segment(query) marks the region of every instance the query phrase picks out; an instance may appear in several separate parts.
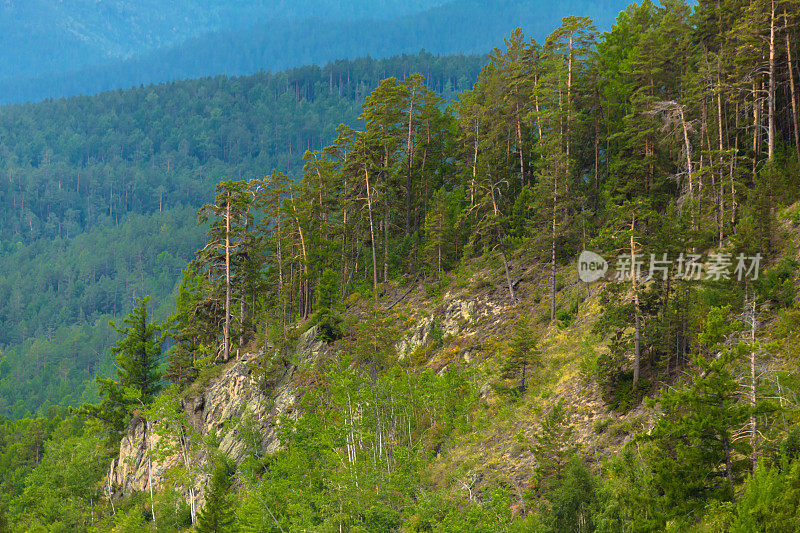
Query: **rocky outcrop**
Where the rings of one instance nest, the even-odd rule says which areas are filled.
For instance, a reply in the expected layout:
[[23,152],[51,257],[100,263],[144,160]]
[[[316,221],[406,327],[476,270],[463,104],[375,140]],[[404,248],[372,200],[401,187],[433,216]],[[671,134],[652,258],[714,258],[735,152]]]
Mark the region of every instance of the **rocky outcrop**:
[[443,303],[437,311],[421,318],[411,325],[408,335],[400,341],[396,347],[399,356],[401,360],[428,343],[434,326],[440,328],[442,334],[453,337],[459,335],[472,336],[479,330],[472,325],[475,321],[487,318],[492,319],[502,313],[504,308],[494,302],[486,296],[472,298],[458,297],[449,293],[443,298]]
[[[261,361],[256,355],[245,354],[239,360],[228,363],[219,375],[209,381],[199,394],[185,396],[180,401],[179,407],[186,420],[186,432],[203,437],[214,435],[219,439],[219,450],[236,462],[243,460],[246,454],[246,444],[242,436],[244,419],[250,422],[245,430],[260,437],[260,450],[270,454],[279,448],[278,427],[282,418],[295,415],[298,392],[292,381],[295,366],[282,360],[271,363],[268,376],[260,378],[257,369]],[[203,486],[208,482],[206,450],[201,446],[184,446],[173,425],[168,429],[166,420],[146,421],[138,416],[132,419],[120,446],[119,457],[111,462],[106,481],[106,495],[110,498],[120,498],[138,491],[149,491],[151,484],[154,491],[160,490],[170,469],[185,462],[184,454],[191,454],[189,461],[195,474],[194,500],[198,506],[202,505]],[[305,360],[324,349],[324,344],[316,338],[316,332],[313,328],[301,337],[296,352],[299,360]]]

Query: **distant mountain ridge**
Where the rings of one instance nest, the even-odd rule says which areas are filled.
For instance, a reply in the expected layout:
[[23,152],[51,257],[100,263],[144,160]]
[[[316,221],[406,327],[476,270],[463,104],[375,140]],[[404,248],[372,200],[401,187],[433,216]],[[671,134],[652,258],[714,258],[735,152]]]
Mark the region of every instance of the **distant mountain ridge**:
[[[324,64],[332,60],[364,56],[383,57],[404,53],[416,53],[423,49],[438,54],[469,53],[486,53],[516,27],[521,27],[526,33],[541,41],[568,13],[590,16],[600,29],[608,28],[627,2],[620,0],[603,0],[595,2],[572,0],[555,5],[539,0],[457,0],[444,4],[431,0],[416,0],[403,14],[391,0],[384,0],[377,9],[369,12],[351,6],[350,17],[336,20],[337,16],[348,13],[341,8],[301,10],[301,6],[314,3],[304,0],[289,8],[277,11],[284,19],[273,18],[267,21],[254,18],[250,27],[224,30],[196,36],[176,45],[155,50],[143,55],[93,66],[84,66],[76,71],[0,80],[0,102],[23,102],[81,94],[94,94],[102,91],[167,81],[220,74],[233,75],[251,74],[260,70],[274,71],[306,64]],[[402,15],[392,19],[380,18],[390,12]],[[369,14],[370,20],[358,18]],[[426,7],[427,11],[413,12]],[[337,2],[325,1],[332,6]]]
[[215,32],[242,29],[268,21],[291,21],[315,16],[331,20],[352,20],[366,17],[384,19],[410,14],[442,4],[447,0],[384,0],[369,2],[362,0],[343,2],[335,0],[174,0],[28,0],[1,0],[0,5],[0,47],[6,52],[0,59],[0,79],[31,77],[79,69],[113,60],[126,60],[161,48],[178,45],[189,39]]

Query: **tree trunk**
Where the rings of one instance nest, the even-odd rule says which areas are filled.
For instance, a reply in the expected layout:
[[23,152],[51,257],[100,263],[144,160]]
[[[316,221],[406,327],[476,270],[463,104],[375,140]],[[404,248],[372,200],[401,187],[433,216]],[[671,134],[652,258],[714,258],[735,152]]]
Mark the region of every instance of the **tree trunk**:
[[517,118],[516,122],[517,128],[517,133],[519,149],[520,167],[520,176],[521,186],[525,186],[524,160],[523,157],[523,144],[522,135],[521,120],[519,114],[519,103],[517,102],[516,106]]
[[555,311],[556,305],[555,301],[556,297],[556,224],[555,209],[554,207],[552,221],[551,246],[551,259],[550,294],[550,318],[551,322],[555,321]]
[[635,223],[635,214],[632,219],[630,241],[631,267],[631,281],[634,298],[635,312],[635,339],[634,352],[633,375],[633,385],[635,389],[639,379],[640,369],[641,322],[641,315],[638,291],[637,269],[635,267],[635,241],[634,237]]
[[377,304],[378,295],[378,291],[377,287],[378,283],[377,268],[377,259],[376,252],[375,235],[373,219],[372,201],[372,197],[367,166],[365,165],[364,169],[365,171],[365,178],[367,195],[367,199],[369,219],[373,265],[373,284],[374,300]]
[[724,213],[725,206],[724,199],[724,166],[723,153],[724,149],[723,140],[723,125],[722,102],[722,89],[720,85],[717,97],[718,140],[720,174],[719,175],[718,207],[719,211],[719,233],[718,237],[720,249],[721,248],[724,235],[725,214]]
[[574,36],[571,32],[569,39],[568,69],[567,90],[567,98],[566,121],[566,146],[567,168],[569,172],[570,143],[571,145],[571,91],[573,75],[573,58]]
[[390,213],[388,202],[388,197],[384,199],[384,208],[385,210],[383,226],[384,232],[384,247],[383,270],[383,281],[384,283],[388,282],[389,272],[389,259],[388,255],[389,247],[389,235]]
[[224,336],[223,356],[226,363],[229,359],[230,349],[230,335],[231,313],[231,291],[230,268],[230,239],[231,193],[228,191],[228,198],[226,204],[226,238],[225,251],[226,273],[226,290],[225,313]]
[[761,120],[760,109],[761,108],[758,95],[758,85],[755,76],[753,79],[752,93],[753,97],[753,167],[752,165],[753,180],[754,184],[756,180],[757,160],[757,156],[759,152],[759,128]]
[[[501,258],[503,262],[505,275],[509,291],[510,298],[514,304],[518,303],[519,301],[515,293],[509,270],[507,259],[503,249],[502,235],[499,229],[497,229],[498,245]],[[494,192],[494,183],[490,183],[490,191],[494,215],[497,220],[499,213]]]
[[775,144],[775,126],[774,122],[775,114],[775,1],[771,0],[770,23],[770,40],[769,63],[768,107],[768,160],[772,161],[774,156]]
[[695,230],[694,201],[694,190],[692,168],[692,163],[691,146],[688,133],[688,126],[685,119],[684,108],[679,103],[678,107],[684,136],[684,141],[686,156],[687,170],[689,189],[690,200],[691,202],[690,209],[691,229]]
[[291,189],[290,190],[290,199],[294,216],[301,242],[301,248],[303,256],[303,271],[305,280],[300,282],[300,290],[303,295],[303,319],[307,319],[309,314],[309,302],[308,293],[309,285],[308,256],[302,227],[298,217],[296,207]]
[[755,299],[755,295],[753,295],[752,309],[751,314],[751,343],[750,366],[750,406],[753,411],[750,417],[751,470],[754,474],[757,466],[758,457],[756,445],[757,443],[757,418],[755,412],[757,402],[756,391],[755,353],[755,329],[756,319],[755,310],[756,306]]
[[411,232],[412,206],[413,185],[412,172],[414,149],[412,141],[413,118],[414,108],[414,100],[416,87],[412,87],[410,97],[409,120],[408,126],[407,145],[408,156],[407,167],[407,187],[406,208],[405,235],[409,236]]
[[473,159],[472,172],[472,180],[470,188],[470,205],[473,206],[475,205],[475,185],[477,178],[477,165],[479,142],[479,120],[476,116],[475,123],[475,138]]
[[786,11],[784,9],[784,33],[786,48],[788,67],[788,72],[790,84],[790,94],[791,100],[795,142],[796,153],[798,162],[800,165],[800,128],[798,128],[798,114],[795,83],[794,77],[792,56],[788,25],[788,20]]

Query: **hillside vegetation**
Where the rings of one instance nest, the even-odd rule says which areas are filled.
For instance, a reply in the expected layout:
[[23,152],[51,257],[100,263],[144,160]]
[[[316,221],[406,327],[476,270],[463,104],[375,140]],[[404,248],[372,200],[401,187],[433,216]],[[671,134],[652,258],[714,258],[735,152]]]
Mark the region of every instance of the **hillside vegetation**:
[[216,77],[41,103],[0,108],[0,284],[0,369],[0,410],[0,414],[18,418],[45,408],[47,404],[77,405],[98,368],[110,369],[107,336],[90,350],[79,349],[77,339],[86,336],[81,331],[103,324],[130,311],[134,298],[150,294],[161,318],[167,317],[182,270],[202,243],[203,228],[196,226],[196,210],[212,195],[216,181],[228,177],[256,178],[273,168],[281,168],[294,178],[301,173],[303,151],[322,147],[336,136],[335,127],[342,123],[355,125],[362,100],[384,77],[423,71],[431,85],[449,99],[473,84],[485,59],[477,56],[437,56],[423,54],[380,60],[363,59],[240,78]]
[[[332,144],[303,153],[303,179],[295,182],[276,170],[258,178],[221,180],[197,215],[207,225],[203,245],[185,269],[169,321],[154,320],[145,297],[116,329],[116,376],[98,379],[99,400],[70,413],[52,407],[46,416],[3,424],[3,513],[12,530],[163,531],[794,531],[800,528],[797,338],[797,265],[800,258],[800,143],[796,109],[797,5],[734,1],[631,5],[603,35],[587,17],[567,17],[541,44],[515,31],[491,54],[476,83],[447,108],[421,75],[386,78],[364,99],[358,124],[339,126]],[[579,279],[579,254],[593,250],[611,263],[610,273],[592,283]]]

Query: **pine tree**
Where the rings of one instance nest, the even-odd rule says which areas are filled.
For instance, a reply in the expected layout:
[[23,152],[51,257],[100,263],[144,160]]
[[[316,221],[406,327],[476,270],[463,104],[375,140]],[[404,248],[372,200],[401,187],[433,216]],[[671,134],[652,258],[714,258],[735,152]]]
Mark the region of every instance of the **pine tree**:
[[224,361],[228,360],[231,349],[232,296],[234,275],[232,261],[233,254],[248,242],[248,229],[253,223],[251,211],[253,196],[248,183],[244,181],[223,181],[217,185],[215,203],[204,205],[198,212],[198,223],[205,223],[211,221],[208,234],[208,244],[201,250],[197,252],[197,257],[194,262],[198,270],[206,274],[209,280],[215,284],[221,283],[224,288],[223,344],[222,355]]
[[122,336],[111,349],[116,358],[118,381],[97,376],[96,381],[101,401],[99,405],[85,404],[75,410],[76,414],[87,417],[100,423],[108,432],[108,443],[115,446],[125,430],[134,407],[148,404],[161,389],[159,369],[164,338],[163,328],[161,324],[149,321],[147,307],[149,297],[135,300],[138,304],[123,321],[123,327],[111,322],[112,327]]

